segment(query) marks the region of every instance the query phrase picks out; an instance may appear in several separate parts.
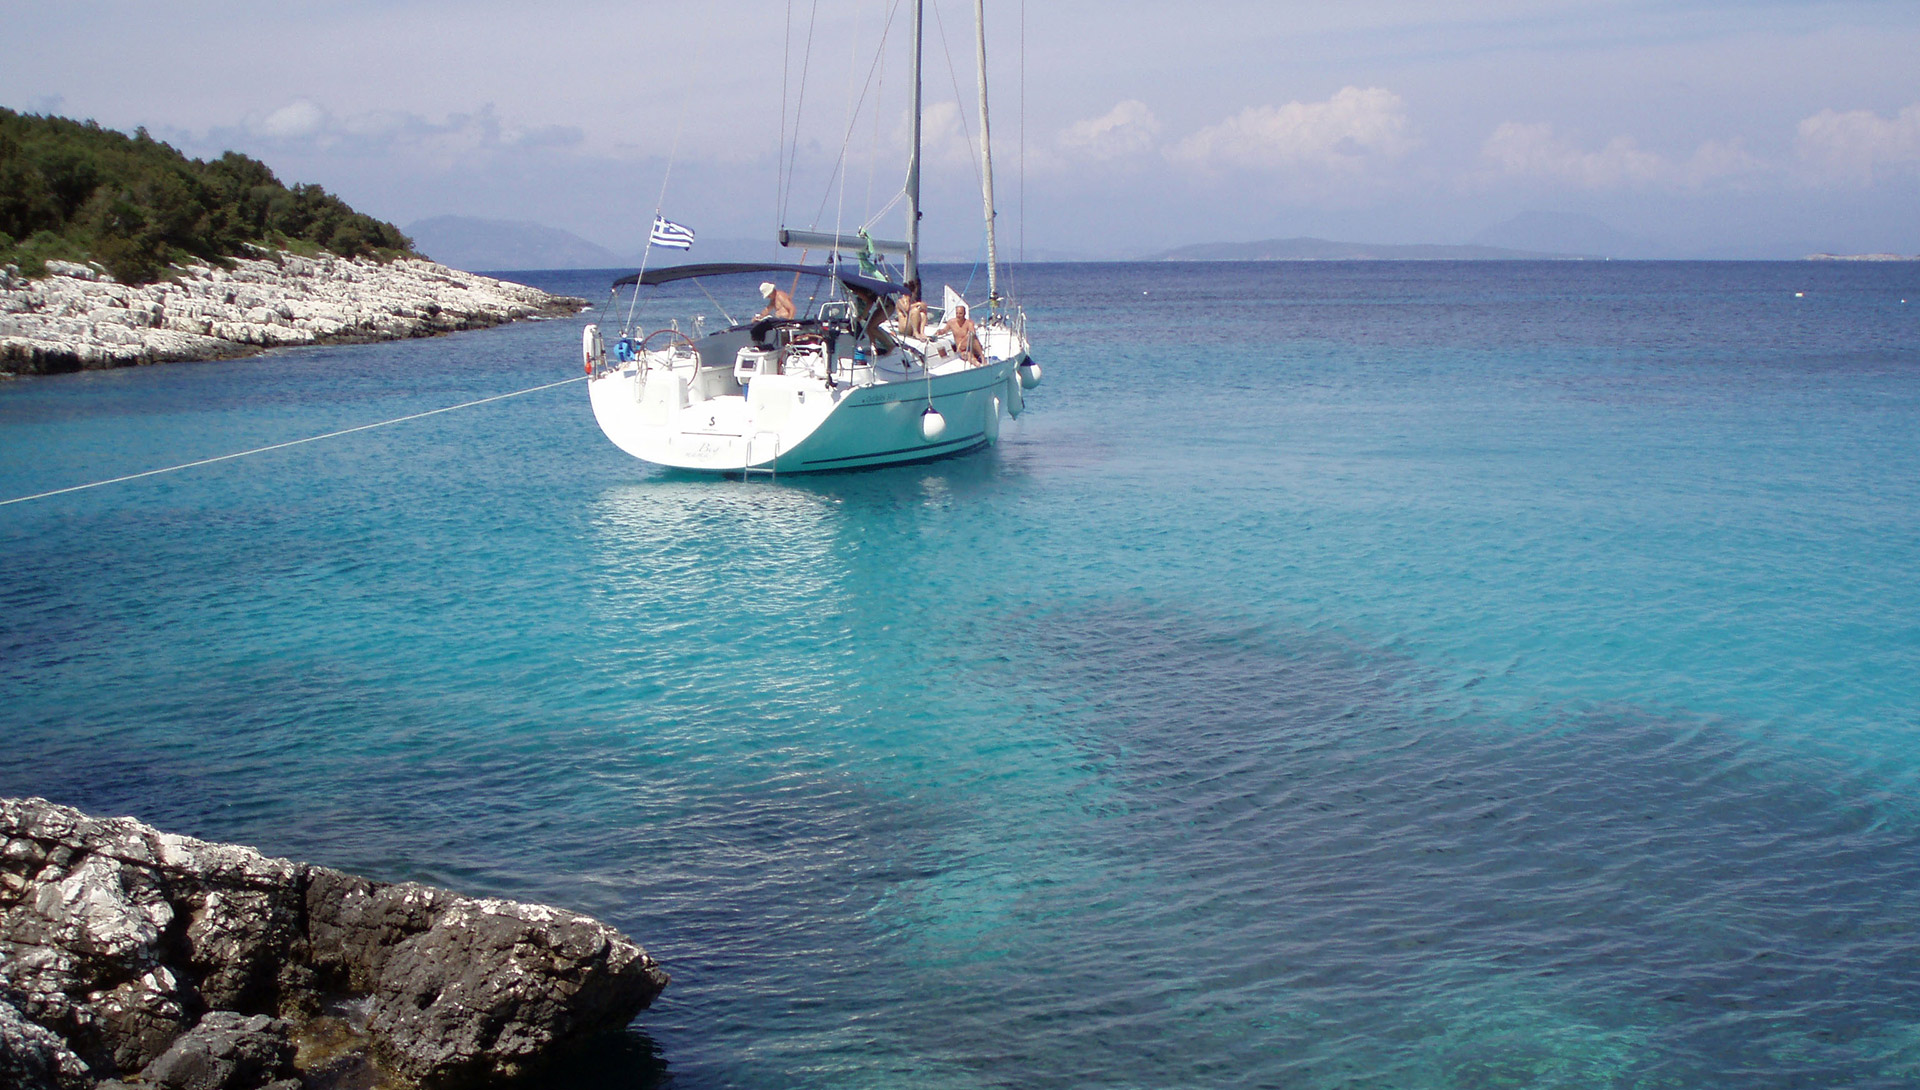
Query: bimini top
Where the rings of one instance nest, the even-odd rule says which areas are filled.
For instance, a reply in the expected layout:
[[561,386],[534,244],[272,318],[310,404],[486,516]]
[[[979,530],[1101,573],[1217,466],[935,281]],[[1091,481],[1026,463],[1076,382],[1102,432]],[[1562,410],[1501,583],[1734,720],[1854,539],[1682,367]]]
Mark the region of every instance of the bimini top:
[[859,288],[877,295],[887,295],[902,291],[901,285],[826,266],[812,266],[784,264],[734,263],[708,263],[670,266],[629,275],[614,281],[612,287],[631,285],[657,285],[683,280],[734,274],[752,274],[782,272],[824,278],[836,278],[846,285]]

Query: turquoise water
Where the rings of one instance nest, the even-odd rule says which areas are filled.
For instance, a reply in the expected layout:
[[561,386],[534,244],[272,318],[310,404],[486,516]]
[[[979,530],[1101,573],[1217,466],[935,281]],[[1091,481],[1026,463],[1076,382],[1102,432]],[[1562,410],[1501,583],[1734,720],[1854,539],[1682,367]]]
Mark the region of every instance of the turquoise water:
[[[1018,274],[1046,379],[991,453],[903,470],[747,483],[665,475],[624,457],[599,436],[579,384],[257,457],[0,508],[0,794],[32,794],[375,875],[578,907],[640,938],[676,978],[594,1077],[611,1086],[1905,1087],[1920,1080],[1920,266],[1610,264],[1037,266]],[[554,321],[421,341],[0,384],[0,499],[366,423],[568,377],[579,325]],[[527,274],[540,285],[600,297],[598,274]]]

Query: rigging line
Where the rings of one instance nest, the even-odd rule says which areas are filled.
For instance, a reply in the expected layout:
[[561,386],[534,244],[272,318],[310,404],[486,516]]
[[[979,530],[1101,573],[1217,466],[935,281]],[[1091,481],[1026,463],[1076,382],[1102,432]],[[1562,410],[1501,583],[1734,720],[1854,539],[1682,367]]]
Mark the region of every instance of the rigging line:
[[712,294],[701,281],[701,278],[695,277],[692,281],[720,312],[730,326],[738,324],[726,309]]
[[1016,195],[1019,220],[1018,247],[1019,261],[1023,266],[1026,261],[1025,250],[1025,217],[1024,194],[1026,91],[1026,0],[1020,0],[1019,9],[1020,26],[1019,37],[1019,69],[1018,90],[1019,112],[1018,128],[1019,146]]
[[[873,86],[875,73],[879,68],[890,32],[892,16],[890,15],[881,37],[875,56],[875,61],[871,64],[859,101],[844,137],[834,169],[827,181],[823,196],[809,227],[817,228],[824,213],[825,204],[834,196],[836,179],[844,186],[844,170],[855,124]],[[894,8],[897,15],[898,2]]]
[[872,223],[873,188],[880,156],[880,127],[883,111],[878,104],[884,97],[885,51],[891,25],[901,0],[892,0],[892,6],[888,7],[887,0],[879,0],[879,5],[886,13],[877,54],[877,84],[874,88],[876,105],[873,115],[873,137],[870,144],[869,170],[863,207],[863,231]]
[[890,200],[878,210],[872,213],[863,223],[861,229],[868,230],[905,198],[904,189],[896,192]]
[[[691,84],[682,87],[681,101],[673,140],[663,176],[652,219],[649,223],[647,241],[644,247],[639,271],[643,277],[647,268],[653,243],[653,230],[661,215],[671,175],[684,131],[685,121],[691,106]],[[640,283],[636,281],[626,325],[631,329],[640,295]],[[706,45],[706,38],[702,36],[694,58],[693,70],[697,73],[700,69]]]
[[342,436],[507,399],[586,380],[586,376],[581,375],[551,383],[368,424],[176,465],[0,501],[0,507],[207,465]]
[[806,46],[804,51],[801,78],[796,98],[791,148],[786,149],[788,158],[786,172],[788,183],[780,209],[780,220],[783,225],[787,219],[788,202],[791,193],[800,132],[800,119],[803,112],[806,87],[810,70],[811,49],[817,18],[818,0],[813,0],[810,12]]
[[[849,58],[846,94],[847,104],[847,140],[843,142],[843,158],[858,116],[854,95],[854,80],[857,73],[858,36],[857,31],[849,34]],[[834,236],[839,237],[844,221],[844,211],[847,181],[847,173],[841,170],[834,228]],[[837,272],[841,261],[840,247],[836,244],[828,265]]]
[[955,96],[956,116],[963,133],[963,142],[967,147],[977,186],[981,183],[981,166],[970,133],[965,112],[965,99],[959,91],[957,80],[957,68],[952,59],[950,45],[944,30],[944,23],[938,0],[932,3],[936,16],[936,25],[941,38],[942,49],[947,59],[951,83]]

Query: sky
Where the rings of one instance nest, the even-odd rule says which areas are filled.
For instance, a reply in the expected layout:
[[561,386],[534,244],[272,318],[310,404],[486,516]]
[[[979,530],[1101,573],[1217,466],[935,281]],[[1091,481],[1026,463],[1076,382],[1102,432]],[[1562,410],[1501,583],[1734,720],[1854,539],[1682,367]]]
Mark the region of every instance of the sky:
[[[1309,236],[1370,243],[1463,243],[1523,213],[1599,219],[1652,256],[1795,258],[1814,251],[1920,253],[1920,2],[1650,0],[1345,0],[1341,3],[990,0],[986,11],[1002,256],[1131,258],[1179,244]],[[0,2],[0,105],[147,130],[195,157],[235,149],[264,160],[286,181],[319,182],[359,209],[402,225],[443,214],[544,222],[618,251],[636,249],[656,208],[710,237],[767,237],[780,225],[828,229],[873,221],[876,236],[898,237],[906,126],[906,9],[899,0],[711,0],[707,3],[307,2]],[[927,0],[926,231],[929,248],[963,256],[980,248],[972,4]]]

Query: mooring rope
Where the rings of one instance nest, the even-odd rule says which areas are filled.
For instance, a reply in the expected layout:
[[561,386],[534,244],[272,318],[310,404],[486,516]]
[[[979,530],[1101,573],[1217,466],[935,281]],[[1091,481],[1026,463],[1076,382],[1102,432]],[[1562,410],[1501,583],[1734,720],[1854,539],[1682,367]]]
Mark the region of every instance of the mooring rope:
[[511,398],[585,380],[585,375],[494,396],[322,434],[152,470],[0,501],[0,507],[207,465],[351,434]]

